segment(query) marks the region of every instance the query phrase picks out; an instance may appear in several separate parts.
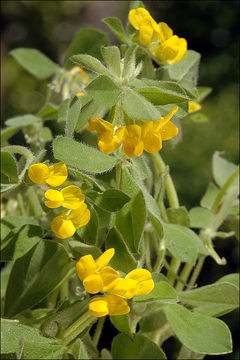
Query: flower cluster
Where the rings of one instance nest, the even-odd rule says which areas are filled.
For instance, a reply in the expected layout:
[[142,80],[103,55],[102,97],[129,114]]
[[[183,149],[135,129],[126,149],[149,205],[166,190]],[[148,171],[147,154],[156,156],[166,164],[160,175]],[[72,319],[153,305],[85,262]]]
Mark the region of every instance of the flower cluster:
[[143,123],[143,125],[132,124],[132,125],[121,126],[115,129],[111,123],[99,118],[90,119],[87,129],[89,131],[97,130],[100,134],[98,137],[98,146],[101,151],[107,154],[111,153],[120,147],[123,142],[123,151],[127,156],[131,157],[135,155],[140,156],[144,150],[150,153],[154,153],[158,151],[162,148],[162,140],[169,140],[178,134],[178,129],[170,120],[174,114],[178,110],[178,106],[174,106],[171,110],[168,115],[156,121],[150,121]]
[[154,283],[152,279],[151,274],[147,269],[136,269],[128,273],[125,278],[121,279],[117,271],[108,265],[115,252],[114,248],[110,248],[94,261],[92,255],[88,255],[82,256],[76,265],[77,272],[80,279],[81,280],[86,291],[91,294],[96,294],[99,292],[106,292],[109,294],[102,296],[98,296],[91,299],[89,305],[89,313],[94,316],[99,317],[107,315],[121,315],[129,312],[130,308],[124,298],[129,299],[136,295],[145,295],[150,293],[154,287]]
[[177,63],[184,59],[187,53],[187,42],[184,38],[180,38],[176,35],[173,35],[173,30],[165,23],[161,21],[158,25],[145,8],[138,8],[136,9],[132,9],[129,13],[129,20],[131,24],[135,29],[139,31],[139,41],[143,46],[147,47],[153,55],[157,57],[161,64],[165,65]]
[[[90,212],[84,202],[85,198],[80,188],[74,185],[70,185],[59,191],[54,189],[50,189],[45,192],[45,205],[50,208],[57,208],[61,206],[68,210],[63,210],[58,216],[54,218],[51,224],[51,228],[52,230],[58,238],[63,239],[67,238],[73,235],[77,229],[87,224],[90,219]],[[44,185],[46,184],[55,187],[62,185],[68,177],[68,173],[66,165],[62,161],[49,167],[45,164],[39,163],[31,165],[28,171],[29,178],[35,183],[40,185]]]

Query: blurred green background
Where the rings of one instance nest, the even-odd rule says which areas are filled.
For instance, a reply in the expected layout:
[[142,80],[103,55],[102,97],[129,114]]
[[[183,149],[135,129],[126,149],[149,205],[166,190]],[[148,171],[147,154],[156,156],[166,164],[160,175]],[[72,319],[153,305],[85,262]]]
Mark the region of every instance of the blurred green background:
[[[175,181],[181,204],[185,205],[188,209],[199,204],[200,200],[212,178],[211,163],[212,156],[215,150],[224,152],[224,157],[231,161],[237,163],[239,158],[239,72],[239,1],[172,1],[145,1],[145,5],[156,21],[167,22],[176,34],[187,39],[189,48],[196,50],[202,54],[199,77],[199,85],[213,87],[211,95],[204,101],[202,112],[208,116],[209,123],[183,124],[183,140],[173,148],[170,143],[165,143],[161,153],[164,159],[170,166],[172,175]],[[112,43],[120,44],[100,19],[110,16],[118,16],[126,25],[130,1],[5,1],[1,1],[2,15],[1,23],[2,27],[1,47],[2,51],[2,128],[7,118],[27,113],[36,113],[44,103],[47,81],[40,82],[22,69],[8,53],[16,47],[36,48],[61,65],[70,43],[75,34],[83,27],[91,26],[101,30],[107,32]],[[217,251],[228,259],[228,266],[224,268],[216,265],[211,259],[207,260],[205,268],[199,281],[200,285],[212,282],[226,273],[237,271],[238,258],[237,241],[233,238],[216,242]],[[235,312],[226,316],[226,320],[233,331],[237,329],[236,316]],[[24,137],[19,134],[12,139],[13,143],[20,143],[24,141]],[[239,358],[236,352],[225,357],[229,359]]]

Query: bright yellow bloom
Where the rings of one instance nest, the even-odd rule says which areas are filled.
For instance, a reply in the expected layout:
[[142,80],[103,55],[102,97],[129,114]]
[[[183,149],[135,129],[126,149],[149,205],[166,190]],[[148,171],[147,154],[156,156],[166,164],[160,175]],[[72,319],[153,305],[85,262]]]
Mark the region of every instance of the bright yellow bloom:
[[151,42],[157,40],[159,36],[159,28],[157,24],[146,9],[144,8],[139,8],[135,9],[132,9],[129,13],[129,21],[133,27],[137,30],[139,30],[139,41],[142,45],[146,46],[147,45]]
[[189,101],[188,106],[188,112],[191,113],[201,110],[202,106],[198,103],[193,101]]
[[86,94],[83,92],[80,92],[76,93],[76,96],[84,96]]
[[168,140],[172,138],[178,134],[178,129],[170,120],[176,111],[178,110],[178,106],[174,106],[171,110],[167,116],[163,117],[159,120],[155,121],[151,121],[145,122],[142,126],[142,139],[144,146],[144,150],[150,153],[154,153],[158,151],[162,148],[162,140]]
[[98,118],[94,118],[89,120],[89,125],[87,128],[88,131],[97,131],[101,134],[98,137],[98,146],[101,151],[107,154],[109,154],[113,152],[120,147],[122,140],[123,135],[123,131],[122,127],[118,128],[115,132],[112,124],[102,119]]
[[71,210],[71,211],[68,215],[68,210],[64,210],[60,215],[54,218],[51,224],[51,228],[54,233],[55,233],[56,237],[63,239],[70,237],[75,233],[76,229],[77,229],[85,225],[89,222],[90,218],[90,212],[87,207],[86,203],[81,203],[80,207],[79,208],[75,210]]
[[77,66],[73,66],[71,70],[71,73],[76,74],[76,73],[85,74],[85,71],[81,68],[83,67]]
[[57,208],[61,206],[62,206],[68,209],[75,209],[79,208],[84,201],[85,197],[82,193],[81,189],[75,185],[71,185],[64,188],[60,191],[51,189],[46,191],[45,194],[45,198],[48,200],[44,202],[47,207],[52,208]]
[[40,163],[35,164],[31,165],[28,171],[28,175],[31,180],[35,183],[41,185],[47,184],[54,187],[60,186],[67,179],[68,173],[67,168],[65,164],[61,162],[59,162],[49,167],[47,165]]
[[128,273],[124,279],[120,279],[117,283],[115,287],[111,290],[111,293],[118,295],[125,298],[129,299],[136,295],[146,295],[150,293],[153,289],[154,287],[154,283],[152,279],[151,274],[148,270],[144,269],[136,269]]
[[122,315],[128,313],[130,310],[130,308],[125,300],[120,297],[119,296],[110,294],[105,296],[97,297],[93,298],[89,303],[89,313],[93,316],[97,317],[101,317],[107,315]]
[[159,23],[159,31],[160,29],[159,36],[160,42],[159,46],[156,47],[154,51],[156,56],[160,61],[163,65],[174,64],[184,59],[187,53],[187,42],[184,38],[180,38],[176,35],[173,35],[173,31],[172,30],[167,24],[162,22],[163,23]]
[[119,279],[119,275],[113,268],[106,266],[114,255],[115,251],[112,247],[106,251],[99,257],[95,261],[91,255],[86,255],[80,258],[76,265],[77,272],[79,277],[83,282],[83,285],[87,292],[94,294],[98,293],[100,291],[110,291],[115,285]]
[[143,153],[144,144],[141,137],[142,135],[142,128],[138,125],[132,124],[134,125],[128,125],[124,127],[123,140],[123,149],[125,154],[130,157],[135,156],[133,155],[139,156]]

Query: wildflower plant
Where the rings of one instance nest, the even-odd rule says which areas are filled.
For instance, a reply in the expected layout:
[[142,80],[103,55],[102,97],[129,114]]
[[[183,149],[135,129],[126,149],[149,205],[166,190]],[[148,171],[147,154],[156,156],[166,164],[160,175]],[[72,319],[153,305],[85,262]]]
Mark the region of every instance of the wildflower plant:
[[[102,20],[123,44],[111,46],[105,33],[91,28],[82,28],[71,43],[63,66],[58,65],[37,50],[21,48],[10,51],[13,58],[27,71],[40,80],[49,79],[46,101],[37,114],[27,114],[8,119],[1,135],[2,228],[1,261],[5,263],[1,292],[2,302],[2,358],[34,359],[163,359],[170,358],[164,347],[167,339],[172,337],[175,345],[174,356],[179,359],[202,359],[207,355],[220,355],[232,352],[231,332],[220,317],[238,308],[238,274],[228,274],[209,285],[197,287],[198,277],[207,257],[211,257],[221,267],[229,260],[220,257],[214,248],[214,237],[228,238],[234,231],[225,232],[221,227],[226,218],[238,219],[238,181],[239,167],[225,159],[217,151],[213,156],[213,179],[202,198],[200,205],[188,210],[180,204],[170,170],[161,157],[161,148],[170,140],[173,152],[186,122],[198,122],[207,118],[201,113],[201,103],[212,89],[197,85],[200,54],[188,48],[187,40],[175,34],[176,29],[152,17],[142,2],[134,1],[130,3],[128,23],[125,29],[119,18],[111,17]],[[20,131],[25,135],[26,146],[13,145],[11,137]],[[104,322],[108,315],[118,334],[113,337]],[[107,348],[100,348],[99,337],[109,339]],[[61,134],[55,137],[53,122],[61,129]]]

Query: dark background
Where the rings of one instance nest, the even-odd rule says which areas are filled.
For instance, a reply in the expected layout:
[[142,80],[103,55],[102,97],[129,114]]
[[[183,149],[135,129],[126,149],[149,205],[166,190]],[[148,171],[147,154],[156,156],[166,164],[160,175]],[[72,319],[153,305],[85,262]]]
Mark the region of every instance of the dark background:
[[[162,155],[171,168],[171,173],[175,181],[181,204],[189,208],[199,205],[200,200],[212,178],[211,167],[211,159],[215,150],[224,151],[224,156],[229,160],[237,163],[239,158],[238,128],[239,110],[239,75],[238,71],[239,63],[239,1],[204,1],[143,1],[146,7],[157,22],[167,22],[178,36],[186,38],[188,42],[188,47],[202,53],[202,58],[199,76],[199,85],[213,87],[213,92],[203,103],[203,113],[209,117],[209,123],[187,124],[183,125],[183,141],[173,147],[167,142],[162,151]],[[120,17],[126,25],[129,8],[129,1],[2,1],[1,5],[2,15],[1,23],[3,34],[1,38],[2,62],[2,94],[1,98],[3,126],[6,119],[13,116],[28,113],[36,113],[44,103],[47,81],[39,82],[24,70],[8,55],[9,51],[17,47],[30,47],[38,49],[56,62],[62,65],[68,47],[75,34],[82,28],[86,26],[92,26],[108,33],[112,43],[119,44],[116,38],[100,20],[105,17],[112,16]],[[216,281],[220,277],[228,273],[237,271],[239,249],[237,240],[233,237],[225,240],[216,240],[216,248],[220,255],[226,257],[228,261],[227,266],[221,267],[217,265],[209,257],[199,279],[199,286]],[[223,317],[233,332],[236,341],[238,318],[236,311]],[[232,354],[221,356],[227,359],[239,359],[237,350]],[[21,143],[24,139],[19,135],[13,138],[14,143]]]

